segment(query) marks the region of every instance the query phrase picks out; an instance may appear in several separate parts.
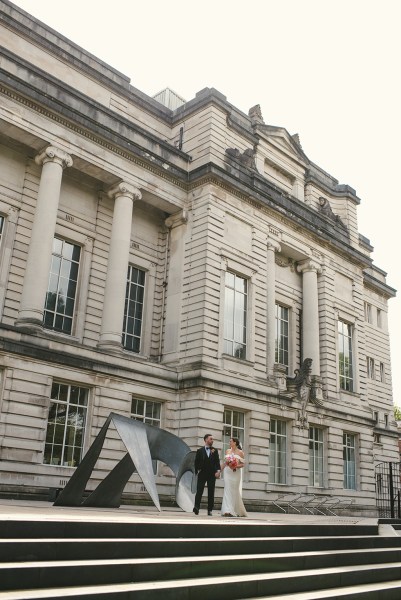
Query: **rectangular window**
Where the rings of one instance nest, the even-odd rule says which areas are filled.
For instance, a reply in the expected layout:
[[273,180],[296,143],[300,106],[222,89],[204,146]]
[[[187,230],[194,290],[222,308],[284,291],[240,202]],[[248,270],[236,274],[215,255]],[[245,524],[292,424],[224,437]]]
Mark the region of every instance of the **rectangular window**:
[[53,246],[52,259],[48,287],[45,304],[44,317],[44,327],[50,329],[67,334],[72,334],[74,310],[76,298],[79,266],[81,250],[80,246],[71,243],[54,237]]
[[374,380],[375,378],[375,370],[374,359],[370,357],[367,357],[367,377]]
[[344,489],[348,489],[355,490],[356,488],[356,436],[352,434],[347,433],[343,433],[343,460],[344,482]]
[[380,422],[379,421],[379,412],[375,411],[373,413],[373,418],[376,423]]
[[4,216],[0,215],[0,245],[3,236],[4,224],[4,220],[5,222]]
[[160,427],[161,423],[161,403],[149,400],[145,400],[134,398],[132,398],[131,405],[131,418],[153,426]]
[[225,278],[225,296],[224,319],[224,353],[237,358],[246,359],[247,318],[248,290],[248,284],[247,280],[227,270]]
[[242,412],[225,408],[224,410],[223,437],[223,457],[225,452],[229,447],[229,440],[233,437],[237,437],[242,445],[244,444],[245,433],[244,426],[245,418],[245,414]]
[[388,414],[384,414],[384,420],[385,428],[388,428],[389,424],[389,416]]
[[380,309],[377,309],[377,326],[378,328],[382,328],[383,327],[382,312]]
[[324,487],[324,448],[323,429],[315,427],[309,427],[309,485],[316,487]]
[[364,306],[365,312],[365,321],[369,323],[372,323],[372,307],[370,303],[365,302]]
[[287,464],[287,425],[286,421],[271,419],[270,424],[270,448],[269,450],[270,470],[269,483],[286,484]]
[[53,382],[47,427],[44,457],[44,464],[67,466],[77,466],[81,461],[82,457],[87,409],[88,399],[88,389],[66,384]]
[[275,316],[276,320],[275,345],[275,362],[282,365],[286,366],[288,374],[289,360],[289,309],[276,303],[275,308],[276,313]]
[[[161,403],[149,400],[145,400],[134,398],[131,399],[131,418],[156,427],[160,427],[161,423]],[[153,468],[153,472],[157,474],[157,460],[152,460]]]
[[127,278],[126,292],[122,339],[122,344],[124,348],[133,352],[139,353],[141,346],[141,338],[143,318],[144,297],[145,285],[145,271],[129,265],[128,269]]
[[385,368],[384,363],[380,362],[380,381],[383,383],[385,383]]
[[352,326],[344,321],[338,320],[338,341],[339,363],[339,379],[340,389],[346,390],[352,392],[354,388],[353,377],[353,364],[352,341]]

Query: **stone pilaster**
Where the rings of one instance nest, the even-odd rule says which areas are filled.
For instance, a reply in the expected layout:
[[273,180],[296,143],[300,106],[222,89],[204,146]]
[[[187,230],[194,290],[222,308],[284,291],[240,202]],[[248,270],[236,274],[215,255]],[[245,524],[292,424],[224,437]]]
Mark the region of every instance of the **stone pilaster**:
[[169,248],[170,252],[169,263],[169,268],[167,281],[166,296],[163,355],[163,362],[170,362],[178,360],[179,345],[180,325],[182,310],[182,296],[183,274],[185,235],[188,217],[187,212],[184,210],[167,218],[165,223],[169,230]]
[[53,146],[49,146],[34,159],[37,164],[42,165],[42,169],[28,255],[18,319],[15,325],[35,328],[42,325],[45,301],[48,284],[59,201],[63,170],[67,167],[71,167],[73,162],[70,156],[62,150]]
[[141,198],[141,192],[133,186],[125,182],[121,182],[108,191],[108,195],[115,200],[111,235],[105,288],[101,331],[98,346],[102,348],[121,348],[127,275],[129,260],[133,205],[134,201]]
[[312,359],[312,375],[320,376],[320,353],[319,330],[319,315],[318,292],[317,277],[321,270],[321,265],[314,259],[308,259],[302,262],[297,266],[298,271],[302,273],[303,279],[302,287],[303,291],[302,316],[303,348],[303,359],[309,358]]
[[272,239],[268,239],[267,244],[266,275],[266,351],[267,363],[266,368],[268,377],[274,377],[275,351],[275,332],[276,328],[275,315],[275,286],[276,278],[275,253],[281,250],[279,243]]

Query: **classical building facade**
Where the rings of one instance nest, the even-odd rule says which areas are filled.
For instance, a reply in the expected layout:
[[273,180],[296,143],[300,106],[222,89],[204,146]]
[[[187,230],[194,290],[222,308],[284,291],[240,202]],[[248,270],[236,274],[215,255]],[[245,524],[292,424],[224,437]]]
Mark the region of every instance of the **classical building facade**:
[[[51,488],[63,488],[111,411],[168,429],[194,449],[202,443],[204,432],[212,433],[220,450],[234,434],[242,439],[247,459],[243,485],[244,502],[249,508],[269,509],[277,494],[293,492],[309,497],[341,499],[359,514],[375,514],[375,463],[399,460],[397,430],[393,417],[387,303],[395,292],[386,282],[386,273],[371,262],[372,244],[358,232],[357,209],[360,202],[354,189],[339,182],[308,159],[297,136],[264,122],[259,105],[244,114],[215,89],[203,89],[187,103],[168,89],[153,99],[131,86],[129,79],[6,0],[0,0],[0,230],[0,494],[41,497]],[[89,486],[94,487],[122,456],[121,442],[111,434],[98,462]],[[161,499],[172,499],[175,480],[167,467],[158,463],[156,480]],[[139,477],[134,475],[125,489],[127,499],[147,499]]]

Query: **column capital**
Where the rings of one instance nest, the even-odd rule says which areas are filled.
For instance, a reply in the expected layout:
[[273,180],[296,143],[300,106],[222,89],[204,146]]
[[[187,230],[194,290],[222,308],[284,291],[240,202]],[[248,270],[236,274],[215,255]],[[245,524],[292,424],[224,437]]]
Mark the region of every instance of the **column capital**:
[[266,244],[268,250],[272,250],[275,252],[281,252],[281,247],[279,243],[275,240],[271,238],[268,238]]
[[122,181],[117,184],[108,190],[108,194],[109,198],[117,198],[121,196],[126,196],[130,197],[133,201],[142,199],[142,195],[139,189],[132,185],[124,181]]
[[72,167],[73,163],[71,156],[59,148],[52,146],[48,146],[40,153],[35,157],[35,162],[39,165],[43,165],[49,162],[54,162],[60,165],[63,169],[67,167]]
[[320,263],[315,259],[307,259],[305,260],[300,262],[297,266],[297,271],[301,273],[310,272],[316,272],[314,273],[319,274],[322,272],[322,268]]

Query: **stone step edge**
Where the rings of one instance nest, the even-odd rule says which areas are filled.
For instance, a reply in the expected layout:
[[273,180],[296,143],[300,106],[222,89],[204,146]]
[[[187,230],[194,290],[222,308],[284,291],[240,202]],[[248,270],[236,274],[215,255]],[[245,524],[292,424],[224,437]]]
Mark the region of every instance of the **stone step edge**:
[[[94,586],[86,586],[62,588],[32,589],[24,590],[0,592],[0,600],[28,600],[64,597],[78,597],[83,598],[88,595],[135,592],[174,590],[181,588],[216,586],[248,582],[252,583],[256,580],[254,575],[242,575],[238,576],[231,576],[209,577],[201,579],[192,579],[131,583]],[[344,566],[331,568],[263,574],[258,574],[257,581],[270,580],[283,578],[287,580],[291,578],[309,577],[313,578],[319,575],[331,574],[338,575],[355,572],[355,567]],[[396,563],[358,565],[358,574],[364,570],[376,571],[396,568],[400,570],[400,578],[398,582],[401,586],[401,561]],[[280,596],[275,594],[274,600],[278,600]],[[384,582],[376,582],[376,585],[382,585]],[[355,584],[359,586],[368,584]],[[318,590],[314,590],[308,594]]]
[[[195,562],[207,562],[213,560],[214,563],[222,561],[235,561],[269,559],[275,560],[280,559],[287,559],[318,556],[327,556],[365,555],[370,555],[375,553],[384,554],[392,552],[401,552],[401,547],[385,547],[383,548],[339,549],[326,550],[320,551],[307,551],[272,553],[240,554],[236,555],[230,554],[225,555],[191,556],[161,557],[147,558],[85,559],[73,560],[59,559],[61,560],[27,561],[20,562],[18,561],[6,562],[0,563],[0,575],[2,570],[9,569],[15,569],[65,567],[77,568],[79,567],[115,565],[172,564],[176,562],[186,563]],[[357,563],[351,566],[357,566]]]
[[364,595],[362,600],[365,600],[365,595],[371,592],[373,593],[378,591],[395,590],[400,589],[400,598],[401,596],[401,580],[394,580],[392,581],[381,582],[366,584],[359,584],[356,586],[349,586],[315,591],[301,592],[290,594],[248,598],[248,600],[328,600],[331,598],[337,599],[343,597],[355,598],[357,600],[359,595]]

